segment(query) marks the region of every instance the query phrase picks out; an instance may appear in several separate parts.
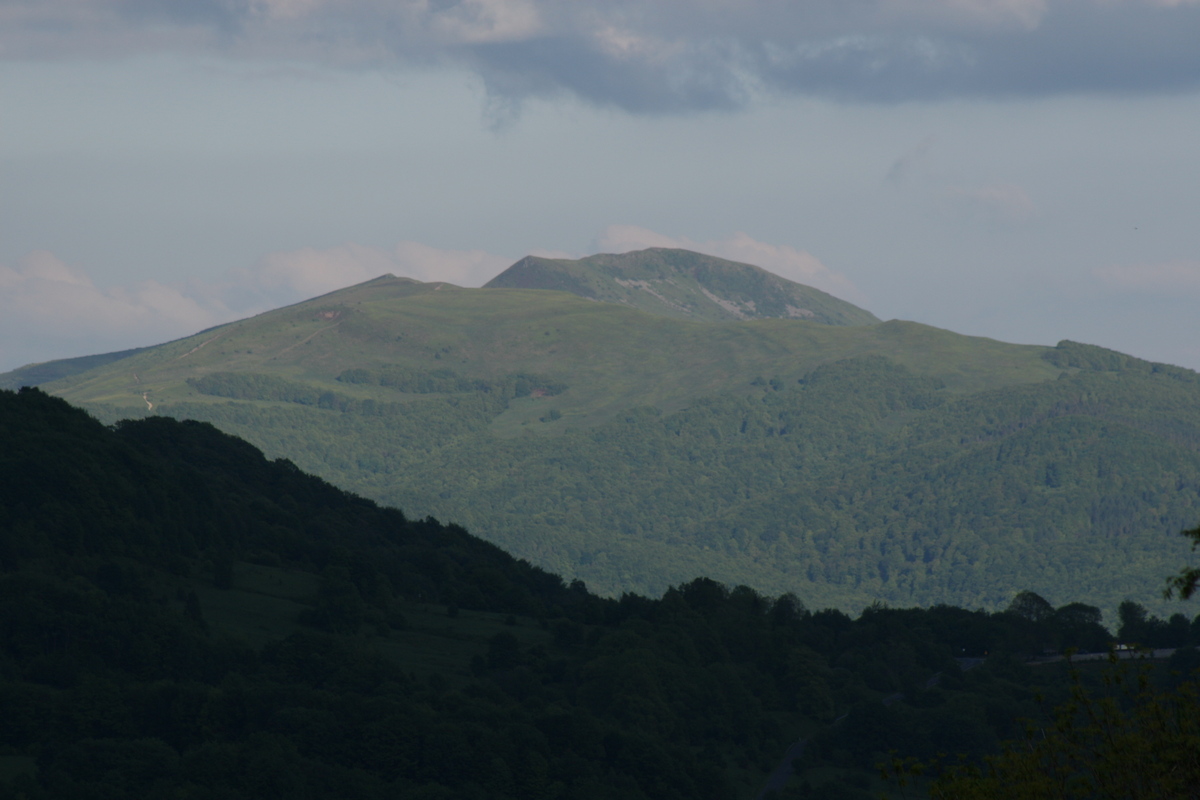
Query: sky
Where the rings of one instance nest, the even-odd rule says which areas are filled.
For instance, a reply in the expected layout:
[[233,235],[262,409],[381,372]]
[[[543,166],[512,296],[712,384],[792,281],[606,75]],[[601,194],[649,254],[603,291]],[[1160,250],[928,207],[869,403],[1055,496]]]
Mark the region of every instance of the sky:
[[150,345],[389,273],[477,287],[528,253],[569,258],[655,246],[685,247],[757,265],[857,303],[884,319],[900,318],[1011,342],[1049,344],[1069,338],[1200,370],[1200,0],[240,0],[0,0],[0,371],[35,362]]

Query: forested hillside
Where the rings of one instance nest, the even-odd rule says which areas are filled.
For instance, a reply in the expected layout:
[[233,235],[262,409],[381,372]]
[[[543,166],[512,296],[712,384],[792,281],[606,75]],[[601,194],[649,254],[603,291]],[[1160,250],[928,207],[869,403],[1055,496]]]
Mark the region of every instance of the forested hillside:
[[[1099,609],[1078,603],[1055,608],[1036,595],[1022,595],[1007,612],[868,608],[856,619],[837,611],[810,611],[792,595],[774,597],[700,578],[672,588],[661,598],[604,599],[516,559],[454,526],[410,518],[347,494],[202,423],[153,418],[107,428],[58,399],[32,389],[0,397],[0,616],[0,798],[375,798],[750,798],[797,736],[810,742],[784,797],[876,797],[875,764],[889,752],[926,759],[949,747],[977,760],[1020,731],[1019,717],[1043,714],[1035,697],[1066,698],[1068,688],[1058,667],[1027,667],[1018,656],[1068,646],[1095,650],[1111,641]],[[1130,604],[1120,632],[1174,647],[1200,639],[1200,619],[1161,621]],[[1186,669],[1191,650],[1171,664]]]
[[710,322],[680,319],[554,291],[492,288],[483,291],[385,278],[144,351],[47,384],[46,389],[84,405],[107,422],[155,414],[209,421],[342,487],[420,515],[455,521],[520,557],[611,596],[627,590],[653,594],[700,574],[772,593],[794,592],[806,602],[853,610],[877,600],[898,604],[958,603],[1000,609],[1020,590],[1033,589],[1060,603],[1080,598],[1112,611],[1126,598],[1162,610],[1156,582],[1180,563],[1186,550],[1174,534],[1200,515],[1200,381],[1195,373],[1068,341],[1053,347],[1016,346],[897,321],[868,325],[830,325],[795,318]]
[[[1081,597],[1111,610],[1126,597],[1156,603],[1154,582],[1184,558],[1185,546],[1173,536],[1200,512],[1200,392],[1191,375],[1136,363],[1118,370],[1071,369],[1058,380],[962,396],[883,357],[834,362],[795,380],[765,379],[744,393],[701,399],[687,409],[668,414],[654,407],[632,408],[619,420],[550,437],[500,438],[489,427],[531,385],[542,385],[545,425],[554,425],[553,383],[515,377],[424,401],[359,401],[288,384],[215,373],[191,385],[227,403],[172,403],[170,414],[208,420],[368,496],[461,523],[525,558],[611,594],[626,590],[655,593],[700,573],[851,609],[878,599],[900,604],[950,602],[996,608],[1027,587],[1057,598]],[[421,379],[436,388],[449,379],[432,373]]]

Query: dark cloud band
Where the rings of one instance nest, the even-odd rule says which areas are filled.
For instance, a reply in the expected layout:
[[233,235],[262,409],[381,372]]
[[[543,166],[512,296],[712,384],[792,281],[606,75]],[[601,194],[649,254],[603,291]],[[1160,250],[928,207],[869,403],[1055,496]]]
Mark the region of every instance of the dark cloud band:
[[512,103],[527,97],[571,94],[592,103],[648,114],[740,108],[758,93],[825,96],[854,101],[885,102],[952,97],[1044,96],[1066,93],[1159,93],[1200,89],[1200,3],[1141,0],[980,0],[938,3],[909,0],[828,0],[701,3],[668,0],[555,2],[551,0],[341,0],[44,0],[0,4],[0,58],[71,56],[199,46],[245,57],[288,57],[345,65],[457,64],[477,71],[495,100]]

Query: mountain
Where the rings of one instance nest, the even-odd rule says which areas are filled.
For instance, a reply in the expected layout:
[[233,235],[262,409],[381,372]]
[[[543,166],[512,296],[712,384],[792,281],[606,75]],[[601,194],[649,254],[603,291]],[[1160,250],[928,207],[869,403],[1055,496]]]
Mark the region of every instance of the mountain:
[[519,557],[612,596],[629,591],[654,594],[699,575],[772,593],[793,592],[810,605],[858,609],[873,602],[1003,608],[1019,590],[1033,590],[1058,603],[1081,599],[1111,612],[1127,597],[1159,610],[1161,581],[1186,558],[1186,543],[1175,534],[1200,519],[1200,375],[1071,341],[1052,347],[1013,345],[896,320],[870,325],[830,325],[802,319],[690,320],[544,289],[468,289],[387,277],[152,348],[44,386],[108,421],[157,415],[204,420],[363,496],[398,506],[411,516],[454,520]]
[[527,256],[486,284],[484,288],[563,290],[591,300],[623,304],[652,313],[694,320],[801,319],[835,325],[867,325],[880,322],[873,314],[819,290],[781,278],[761,268],[680,249],[654,248],[623,254],[601,254],[578,260],[554,259]]

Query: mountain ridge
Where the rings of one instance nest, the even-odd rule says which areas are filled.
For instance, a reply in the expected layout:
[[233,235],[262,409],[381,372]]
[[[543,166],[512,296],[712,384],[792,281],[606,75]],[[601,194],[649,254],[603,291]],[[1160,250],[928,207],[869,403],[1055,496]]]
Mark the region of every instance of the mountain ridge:
[[673,317],[708,320],[738,320],[776,318],[809,320],[834,325],[869,325],[881,321],[871,313],[820,290],[781,277],[759,267],[684,250],[669,248],[653,248],[621,254],[599,254],[576,260],[526,256],[485,284],[483,288],[537,289],[564,291],[593,300],[622,304]]

